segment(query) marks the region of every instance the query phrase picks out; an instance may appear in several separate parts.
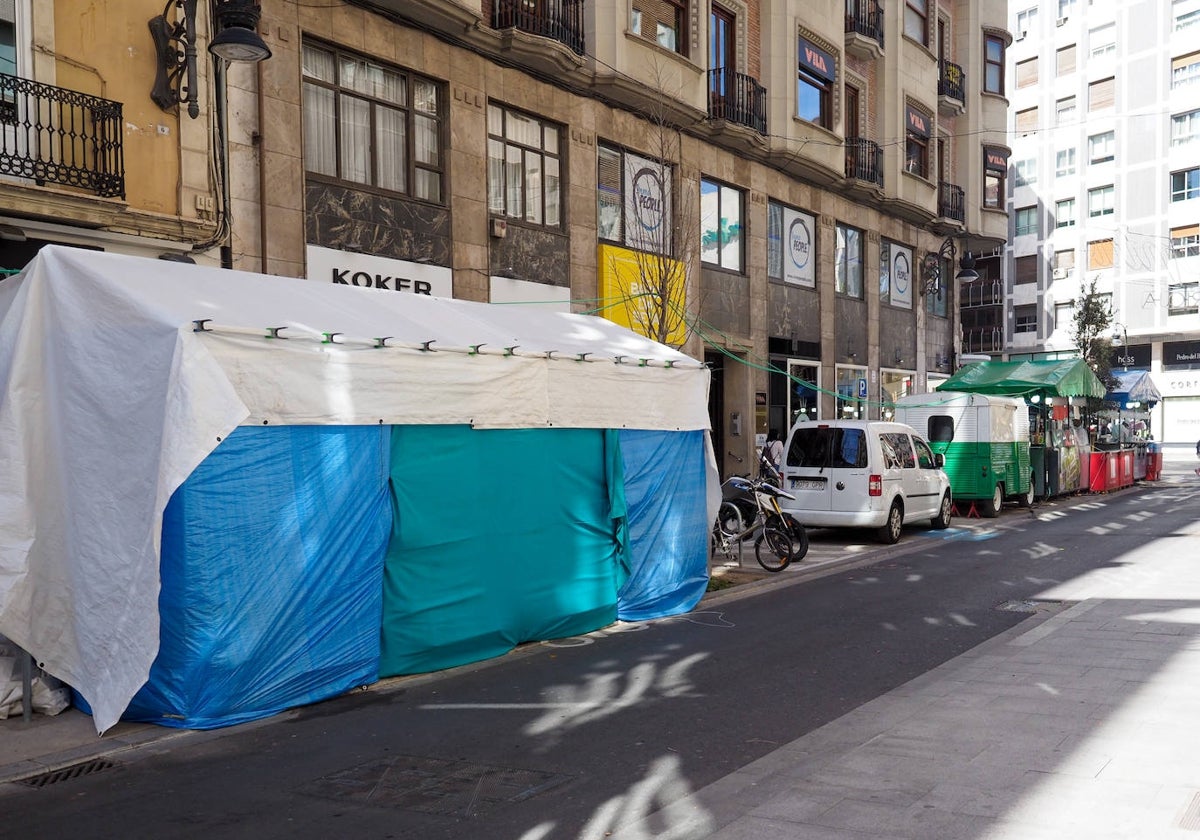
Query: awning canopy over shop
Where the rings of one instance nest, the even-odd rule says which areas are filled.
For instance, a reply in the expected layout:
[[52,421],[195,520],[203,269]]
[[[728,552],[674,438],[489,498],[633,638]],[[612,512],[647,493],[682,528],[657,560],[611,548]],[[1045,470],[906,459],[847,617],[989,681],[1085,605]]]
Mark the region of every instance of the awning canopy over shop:
[[1123,407],[1129,403],[1138,402],[1150,409],[1161,400],[1161,394],[1155,385],[1148,371],[1141,369],[1124,371],[1114,371],[1113,374],[1118,383],[1117,387],[1105,396],[1106,401],[1117,403]]
[[1048,397],[1066,397],[1083,396],[1101,398],[1107,390],[1083,359],[1070,360],[1022,361],[1011,362],[979,361],[965,366],[938,386],[936,390],[996,395],[1027,396],[1038,394]]

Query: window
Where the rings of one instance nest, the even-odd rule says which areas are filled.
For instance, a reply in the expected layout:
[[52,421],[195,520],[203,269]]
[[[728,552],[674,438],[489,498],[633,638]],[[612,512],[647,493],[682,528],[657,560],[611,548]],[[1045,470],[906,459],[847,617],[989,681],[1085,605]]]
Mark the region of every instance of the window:
[[1006,197],[1005,181],[1008,168],[1008,153],[997,148],[985,146],[983,150],[984,156],[984,169],[983,202],[984,207],[1003,209]]
[[1069,149],[1059,150],[1056,154],[1056,177],[1062,177],[1076,173],[1076,151],[1074,147]]
[[745,196],[742,190],[702,177],[700,189],[700,215],[701,259],[703,263],[734,271],[742,271],[743,205]]
[[1171,173],[1171,202],[1200,198],[1200,167]]
[[1004,94],[1004,71],[1006,46],[1005,41],[998,36],[992,35],[986,35],[984,43],[984,83],[983,88],[984,92],[1002,95]]
[[1014,276],[1013,281],[1014,285],[1022,285],[1026,284],[1037,283],[1038,279],[1038,262],[1039,258],[1036,254],[1027,256],[1014,258]]
[[833,83],[836,78],[835,60],[832,54],[816,46],[804,38],[798,38],[797,112],[798,117],[827,129],[832,129],[832,97]]
[[943,443],[951,443],[954,439],[954,418],[946,415],[930,415],[927,420],[926,436],[930,442]]
[[1056,55],[1056,72],[1058,76],[1064,76],[1075,72],[1076,68],[1076,45],[1071,45],[1058,49]]
[[1173,90],[1193,84],[1200,80],[1200,51],[1174,59],[1172,63],[1172,71],[1171,86]]
[[[836,417],[844,419],[865,419],[867,408],[866,401],[858,397],[860,383],[865,383],[867,376],[866,368],[838,366],[835,367],[837,383]],[[843,457],[845,461],[853,461],[854,457]],[[865,464],[865,456],[861,456],[860,460]],[[860,448],[865,450],[865,445]],[[838,460],[835,455],[834,461]]]
[[1034,6],[1018,12],[1016,18],[1016,23],[1015,32],[1020,36],[1024,36],[1034,29],[1036,25],[1038,13],[1038,8]]
[[1032,234],[1037,234],[1039,230],[1037,209],[1036,205],[1017,209],[1015,219],[1015,235],[1018,236]]
[[928,19],[927,0],[905,0],[904,23],[904,35],[923,45],[928,45]]
[[1088,207],[1089,217],[1094,218],[1114,214],[1114,188],[1111,184],[1088,190]]
[[1075,6],[1075,0],[1059,0],[1058,5],[1058,18],[1061,20],[1067,19],[1074,10]]
[[1015,122],[1017,132],[1021,134],[1027,134],[1036,130],[1038,123],[1038,111],[1037,107],[1033,107],[1017,112]]
[[1056,303],[1054,307],[1054,331],[1068,332],[1073,330],[1074,308],[1074,303],[1073,301],[1064,303]]
[[1088,270],[1106,269],[1114,267],[1114,251],[1112,239],[1094,241],[1088,242]]
[[1115,103],[1115,78],[1109,78],[1089,83],[1088,90],[1088,111],[1092,112],[1113,107]]
[[633,249],[669,256],[673,255],[672,222],[673,170],[671,166],[603,143],[598,145],[597,202],[598,239],[619,243]]
[[1115,23],[1109,23],[1089,31],[1090,55],[1094,58],[1103,58],[1115,54],[1115,40],[1116,36]]
[[906,107],[906,124],[905,172],[922,177],[928,178],[930,173],[929,146],[929,127],[932,123],[931,116],[910,105]]
[[1089,150],[1089,162],[1094,163],[1100,163],[1114,160],[1115,138],[1115,131],[1109,131],[1097,135],[1093,135],[1088,138]]
[[1173,7],[1174,30],[1178,32],[1200,24],[1200,5],[1194,0],[1175,0]]
[[1026,305],[1018,305],[1013,308],[1015,321],[1014,326],[1014,333],[1037,333],[1037,316],[1036,305],[1032,304]]
[[351,182],[436,203],[443,203],[444,155],[444,90],[439,83],[348,53],[307,43],[303,44],[303,127],[305,166],[308,173]]
[[1076,225],[1076,202],[1074,198],[1057,201],[1055,207],[1055,228],[1061,228],[1070,227]]
[[488,136],[488,207],[489,213],[551,228],[560,228],[562,201],[559,151],[560,145],[560,127],[490,102],[487,108]]
[[1018,62],[1016,66],[1016,84],[1017,88],[1022,88],[1037,84],[1038,78],[1038,57],[1035,57]]
[[1056,126],[1064,126],[1074,123],[1076,118],[1076,98],[1073,96],[1056,101],[1056,110],[1055,121]]
[[688,15],[687,0],[636,0],[631,21],[631,27],[634,32],[666,49],[684,56],[688,56],[688,40],[686,26]]
[[1057,251],[1055,252],[1053,266],[1056,272],[1060,272],[1064,274],[1070,273],[1075,268],[1075,252],[1074,248]]
[[1197,314],[1200,310],[1200,283],[1193,282],[1173,284],[1168,287],[1168,315],[1178,315]]
[[1014,162],[1014,168],[1017,186],[1031,185],[1037,183],[1037,160],[1031,158]]
[[850,297],[862,299],[864,287],[863,280],[863,253],[864,247],[862,231],[852,227],[839,223],[836,228],[835,265],[835,291]]
[[[936,293],[925,294],[925,308],[927,313],[931,315],[944,318],[948,317],[948,308],[947,304],[948,292],[946,283],[939,283]],[[943,273],[943,277],[952,276],[947,274]]]
[[816,283],[816,255],[815,251],[816,221],[813,216],[774,201],[769,201],[767,223],[767,277],[814,289]]
[[1195,110],[1190,112],[1178,115],[1172,117],[1170,146],[1179,146],[1189,144],[1200,136],[1200,110]]
[[1172,228],[1170,232],[1170,259],[1176,259],[1200,256],[1200,225],[1191,225],[1184,227]]

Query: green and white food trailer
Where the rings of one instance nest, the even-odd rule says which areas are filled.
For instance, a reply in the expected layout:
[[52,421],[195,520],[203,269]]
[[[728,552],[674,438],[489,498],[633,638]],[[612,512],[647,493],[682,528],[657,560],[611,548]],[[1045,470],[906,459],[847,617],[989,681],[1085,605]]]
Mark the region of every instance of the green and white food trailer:
[[913,427],[927,439],[933,451],[944,455],[945,467],[955,501],[974,501],[983,517],[995,517],[1006,498],[1014,498],[1026,506],[1033,501],[1035,483],[1030,461],[1030,427],[1028,407],[1023,398],[1005,396],[941,391],[930,394],[909,395],[899,399],[895,405],[896,419]]

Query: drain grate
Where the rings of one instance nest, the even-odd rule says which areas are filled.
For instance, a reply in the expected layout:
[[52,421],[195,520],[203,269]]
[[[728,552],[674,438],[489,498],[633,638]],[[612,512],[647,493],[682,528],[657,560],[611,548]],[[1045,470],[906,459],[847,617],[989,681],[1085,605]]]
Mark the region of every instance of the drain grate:
[[1177,822],[1178,827],[1185,830],[1196,831],[1200,831],[1200,793],[1196,793],[1192,798]]
[[1000,604],[995,607],[996,610],[1029,613],[1036,613],[1041,608],[1049,602],[1044,602],[1025,600],[1010,600]]
[[326,776],[302,786],[300,792],[323,797],[449,816],[472,817],[506,804],[524,801],[570,781],[572,776],[542,771],[499,767],[471,762],[412,756],[399,756],[357,766]]
[[17,783],[30,787],[40,788],[77,778],[93,774],[116,767],[117,763],[104,759],[94,759],[43,773],[17,781]]

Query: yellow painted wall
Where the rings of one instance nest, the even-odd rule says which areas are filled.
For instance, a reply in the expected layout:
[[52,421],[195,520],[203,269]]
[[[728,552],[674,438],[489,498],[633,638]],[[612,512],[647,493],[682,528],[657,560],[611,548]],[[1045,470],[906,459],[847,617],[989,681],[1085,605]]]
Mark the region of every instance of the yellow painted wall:
[[[149,97],[155,76],[156,59],[147,21],[163,12],[162,0],[92,0],[88,2],[54,3],[53,40],[54,86],[122,102],[124,127],[123,138],[127,201],[131,209],[178,216],[181,149],[179,115],[160,110]],[[206,58],[202,43],[199,61],[202,66]],[[208,91],[204,89],[201,104],[205,106]],[[207,137],[207,131],[201,127],[200,137]],[[207,115],[203,113],[197,123],[203,123]]]

